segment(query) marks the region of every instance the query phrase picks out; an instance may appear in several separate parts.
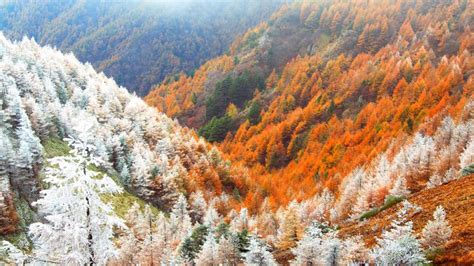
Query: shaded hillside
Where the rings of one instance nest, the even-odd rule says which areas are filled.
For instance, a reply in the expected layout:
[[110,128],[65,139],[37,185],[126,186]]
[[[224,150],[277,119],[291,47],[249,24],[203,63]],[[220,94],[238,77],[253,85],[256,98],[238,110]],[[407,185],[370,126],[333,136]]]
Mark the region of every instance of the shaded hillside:
[[[413,215],[409,218],[414,222],[415,233],[419,234],[429,219],[432,219],[432,213],[438,205],[443,206],[446,210],[448,221],[454,231],[450,241],[446,245],[439,253],[434,262],[438,264],[470,264],[474,263],[474,232],[473,228],[474,218],[471,213],[474,208],[474,176],[470,175],[435,188],[423,190],[408,197],[408,201],[421,207],[422,211]],[[353,235],[363,235],[366,243],[370,246],[375,245],[375,237],[380,236],[381,231],[387,228],[391,221],[395,218],[395,214],[399,206],[399,204],[379,213],[363,222],[343,223],[340,231],[341,235],[345,237]]]
[[236,35],[240,34],[264,20],[284,1],[218,1],[212,4],[202,0],[180,1],[173,4],[173,1],[88,1],[65,0],[57,1],[23,1],[1,1],[0,6],[0,28],[9,38],[20,39],[24,36],[33,37],[41,44],[53,45],[64,52],[72,51],[81,61],[91,62],[98,71],[104,71],[107,75],[115,77],[117,83],[140,95],[146,95],[151,85],[161,82],[164,78],[181,72],[190,73],[207,60],[220,55],[225,52]]

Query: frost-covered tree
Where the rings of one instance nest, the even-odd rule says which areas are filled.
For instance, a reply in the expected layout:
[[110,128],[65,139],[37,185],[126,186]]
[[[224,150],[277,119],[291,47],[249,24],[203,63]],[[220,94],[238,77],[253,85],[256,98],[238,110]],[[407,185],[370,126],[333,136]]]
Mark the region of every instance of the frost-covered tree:
[[203,218],[206,212],[207,208],[207,203],[205,200],[201,191],[199,191],[191,193],[190,198],[191,202],[190,211],[190,215],[194,223],[201,223],[203,222]]
[[197,255],[195,261],[197,265],[218,265],[219,263],[218,244],[216,240],[213,232],[209,232],[206,237],[206,239],[203,245],[202,246],[201,250]]
[[241,231],[245,229],[247,229],[248,231],[249,225],[249,217],[247,208],[242,208],[239,213],[239,214],[234,217],[231,222],[231,229],[235,231]]
[[135,188],[140,190],[142,193],[146,193],[153,196],[153,191],[148,190],[149,181],[151,178],[151,168],[153,160],[153,156],[149,153],[151,152],[145,148],[145,144],[141,143],[136,143],[132,151],[131,155],[132,159],[131,158],[132,164],[131,169],[133,174],[132,175],[132,183]]
[[175,152],[175,150],[173,146],[172,141],[169,137],[165,137],[157,141],[155,148],[155,151],[160,154],[165,154],[168,156],[173,156]]
[[146,179],[141,180],[142,185],[140,185],[145,193],[149,195],[150,201],[155,203],[155,205],[161,208],[169,211],[171,206],[178,200],[180,193],[178,192],[177,181],[178,178],[182,169],[179,164],[170,165],[170,160],[165,154],[160,154],[157,162],[155,166],[152,170],[153,179],[154,181],[152,185],[149,184]]
[[455,124],[453,120],[450,116],[446,116],[443,120],[441,124],[437,130],[434,138],[436,142],[440,145],[446,146],[449,145],[453,138],[455,133]]
[[0,127],[0,175],[6,175],[9,170],[10,166],[10,161],[12,149],[12,146],[10,141],[7,135],[4,130]]
[[7,88],[0,92],[0,104],[5,105],[6,103],[6,108],[0,105],[0,109],[4,109],[0,114],[2,116],[0,130],[4,131],[2,138],[10,143],[5,143],[7,148],[11,143],[11,148],[15,148],[15,152],[4,153],[9,156],[9,170],[15,178],[11,181],[19,181],[23,182],[28,176],[32,176],[31,170],[34,164],[40,161],[42,153],[42,147],[39,140],[35,135],[31,127],[30,121],[25,111],[22,107],[21,100],[18,90],[15,89],[15,85],[9,85],[4,83],[0,85],[7,86]]
[[[308,217],[302,217],[300,209],[299,220],[304,220],[307,222],[304,224],[309,224],[313,220],[328,220],[332,217],[337,217],[337,211],[333,208],[335,200],[334,195],[329,189],[325,188],[321,193],[313,198],[313,202],[310,202],[311,207],[312,211],[309,213]],[[301,203],[300,208],[301,210]]]
[[395,182],[392,188],[389,193],[390,195],[400,197],[404,197],[410,194],[410,192],[407,188],[406,179],[403,177],[398,177]]
[[162,264],[170,265],[170,263],[176,260],[176,255],[173,251],[177,248],[172,241],[173,237],[172,238],[173,232],[170,231],[171,227],[169,219],[162,213],[160,213],[155,223],[156,231],[151,242],[152,244],[150,250],[153,254],[153,258],[158,261]]
[[224,265],[236,265],[240,260],[240,253],[238,247],[237,239],[234,234],[226,237],[225,236],[221,236],[221,237],[218,244],[217,251],[218,263]]
[[365,173],[362,168],[358,167],[349,174],[343,181],[341,185],[341,193],[339,199],[336,204],[335,208],[337,216],[331,217],[335,220],[345,216],[349,213],[352,206],[355,202],[358,194],[362,186],[362,182],[364,178]]
[[326,224],[322,224],[314,221],[307,229],[302,239],[298,242],[296,247],[292,249],[292,253],[296,256],[292,264],[297,265],[305,265],[309,264],[318,265],[332,265],[337,264],[340,256],[341,248],[341,242],[337,236],[337,232]]
[[463,169],[474,164],[474,138],[471,138],[471,139],[466,147],[460,157],[460,165],[461,169]]
[[203,220],[204,225],[208,226],[209,227],[214,227],[218,225],[221,222],[222,218],[215,208],[214,206],[214,202],[211,202],[209,205],[204,217]]
[[39,104],[37,104],[33,98],[28,98],[25,102],[26,108],[30,110],[29,117],[33,128],[39,138],[43,140],[47,139],[51,135],[57,135],[57,133],[53,122],[55,117],[53,116],[54,112],[48,108]]
[[435,143],[432,138],[428,136],[424,136],[418,132],[414,138],[412,144],[407,148],[406,152],[408,159],[408,171],[414,171],[422,173],[430,170],[435,159]]
[[130,172],[127,165],[122,161],[121,162],[122,166],[121,167],[122,170],[121,170],[119,175],[122,181],[125,186],[129,186],[131,182],[131,177]]
[[278,226],[278,224],[274,214],[271,209],[269,202],[267,197],[260,208],[260,211],[257,217],[257,233],[260,235],[264,236],[265,238],[268,242],[272,242],[275,240],[275,236],[277,232]]
[[446,218],[446,213],[443,207],[440,204],[436,209],[433,214],[433,220],[428,221],[428,222],[422,231],[422,243],[424,247],[431,248],[436,248],[441,247],[448,241],[452,234],[452,230]]
[[326,236],[325,240],[323,242],[323,253],[321,254],[325,265],[337,265],[339,264],[341,249],[341,242],[336,236],[332,236],[330,237]]
[[262,266],[273,265],[277,265],[270,251],[269,252],[269,247],[263,242],[255,237],[252,237],[250,240],[249,250],[248,252],[244,254],[245,262],[246,265],[255,265]]
[[363,265],[367,264],[369,251],[365,245],[363,239],[359,236],[356,236],[345,239],[342,243],[341,254],[340,261],[339,261],[341,265]]
[[433,188],[449,182],[452,180],[453,180],[457,179],[458,175],[457,171],[453,168],[450,168],[445,172],[444,176],[440,175],[441,174],[436,173],[431,176],[430,177],[427,183],[427,188]]
[[353,217],[357,217],[371,208],[376,206],[377,193],[381,190],[383,191],[385,189],[390,185],[391,181],[392,168],[386,154],[382,154],[373,162],[371,167],[369,167],[368,174],[365,178],[362,179],[362,186],[354,205],[352,208],[353,213]]
[[408,202],[404,200],[403,206],[397,213],[397,217],[391,224],[391,228],[388,230],[384,230],[381,237],[377,239],[377,245],[371,252],[376,264],[385,265],[400,265],[398,264],[409,265],[418,264],[427,262],[422,250],[419,242],[414,235],[412,222],[407,220],[408,213],[416,208]]
[[112,240],[115,226],[124,227],[123,222],[115,216],[110,205],[103,202],[100,195],[106,193],[121,193],[121,188],[117,186],[113,180],[106,175],[88,169],[89,164],[95,164],[98,160],[91,155],[91,146],[79,141],[75,141],[70,144],[73,148],[71,156],[56,157],[48,161],[52,165],[46,171],[46,177],[44,181],[49,184],[49,188],[41,191],[41,198],[35,204],[40,214],[44,216],[46,222],[32,224],[29,228],[29,234],[34,244],[34,253],[38,258],[65,264],[83,265],[88,264],[105,264],[112,257],[117,256],[117,250]]
[[0,262],[11,264],[22,265],[27,261],[28,257],[28,256],[24,254],[24,252],[19,249],[15,246],[9,242],[5,240],[4,240],[0,242]]
[[112,259],[112,263],[118,261],[116,262],[127,264],[134,264],[138,262],[139,261],[137,257],[140,252],[141,248],[141,244],[140,242],[132,232],[128,232],[123,236],[122,236],[118,242],[119,247],[118,250],[118,256],[114,259]]
[[174,234],[176,240],[181,240],[188,236],[192,228],[191,218],[190,218],[188,210],[188,206],[187,201],[183,194],[181,194],[176,202],[173,207],[170,216],[171,227],[170,229]]
[[15,166],[20,169],[31,169],[34,162],[38,161],[41,156],[42,151],[42,147],[37,137],[33,135],[33,132],[26,126],[22,126],[18,131],[19,138],[20,142],[19,149],[14,159],[15,161]]
[[126,224],[130,229],[125,236],[121,238],[120,255],[119,262],[129,264],[138,264],[142,263],[151,264],[159,264],[161,255],[162,245],[161,237],[156,231],[154,224],[154,218],[149,205],[145,205],[144,212],[140,211],[140,206],[136,203],[134,203],[125,216]]
[[442,185],[444,182],[444,180],[442,176],[437,173],[431,175],[428,182],[427,183],[427,188],[433,188],[437,186]]

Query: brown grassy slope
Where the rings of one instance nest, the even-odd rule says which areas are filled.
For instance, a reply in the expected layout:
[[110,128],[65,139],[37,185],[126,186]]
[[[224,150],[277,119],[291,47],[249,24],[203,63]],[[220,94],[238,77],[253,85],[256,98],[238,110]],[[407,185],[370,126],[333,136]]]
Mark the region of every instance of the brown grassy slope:
[[[414,224],[414,229],[417,234],[420,234],[427,221],[432,219],[432,213],[438,205],[442,205],[445,209],[447,213],[447,218],[453,230],[451,240],[446,244],[444,252],[437,256],[434,262],[437,264],[467,264],[472,265],[474,262],[474,175],[470,175],[435,188],[423,190],[414,194],[408,198],[409,201],[421,207],[422,211],[410,217]],[[363,236],[367,244],[372,247],[375,243],[375,237],[380,235],[383,229],[388,228],[401,204],[398,204],[393,207],[383,211],[363,222],[356,223],[342,224],[340,232],[341,236],[345,237],[358,234]]]

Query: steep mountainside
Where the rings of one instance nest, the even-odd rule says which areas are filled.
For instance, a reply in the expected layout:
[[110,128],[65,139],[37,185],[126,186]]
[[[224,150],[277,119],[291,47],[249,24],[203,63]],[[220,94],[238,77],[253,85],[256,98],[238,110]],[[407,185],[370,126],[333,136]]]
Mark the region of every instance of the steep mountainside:
[[[232,45],[231,54],[214,59],[205,64],[191,77],[182,76],[175,82],[161,84],[145,98],[147,102],[189,126],[199,128],[201,134],[211,141],[221,142],[220,147],[229,157],[251,168],[251,176],[256,184],[246,198],[247,207],[256,206],[261,199],[269,196],[276,205],[285,204],[294,199],[303,199],[327,188],[337,193],[339,185],[346,175],[359,166],[366,164],[387,149],[410,141],[418,130],[424,135],[431,135],[447,114],[458,120],[462,108],[473,96],[473,34],[470,27],[473,23],[472,11],[474,7],[471,1],[401,1],[305,1],[284,7],[267,22],[248,32]],[[429,120],[430,127],[422,126]]]
[[205,196],[218,195],[226,191],[232,193],[235,187],[233,180],[242,179],[241,173],[222,160],[218,151],[208,146],[202,139],[198,139],[193,132],[181,127],[174,121],[146,105],[141,99],[131,95],[102,74],[97,74],[90,65],[81,65],[72,54],[66,56],[50,48],[41,48],[31,40],[24,40],[17,44],[11,43],[0,34],[0,161],[1,193],[0,230],[3,234],[16,232],[29,221],[19,221],[38,198],[47,158],[67,154],[69,149],[63,138],[78,138],[86,133],[89,137],[87,142],[95,147],[95,156],[103,160],[99,169],[112,175],[118,183],[131,193],[163,210],[168,211],[181,193],[187,194],[201,189],[205,190]]
[[0,6],[0,28],[8,37],[19,40],[24,36],[33,37],[41,44],[53,45],[65,52],[73,51],[81,61],[91,62],[96,69],[114,77],[119,85],[123,85],[140,95],[146,95],[151,85],[161,82],[166,76],[183,72],[190,73],[208,59],[220,55],[226,51],[234,37],[264,20],[280,6],[283,1],[278,0],[250,1],[216,1],[211,4],[206,1],[198,0],[181,1],[174,3],[170,1],[146,1],[130,0],[124,1],[58,0],[38,1],[24,0],[20,1],[1,1]]

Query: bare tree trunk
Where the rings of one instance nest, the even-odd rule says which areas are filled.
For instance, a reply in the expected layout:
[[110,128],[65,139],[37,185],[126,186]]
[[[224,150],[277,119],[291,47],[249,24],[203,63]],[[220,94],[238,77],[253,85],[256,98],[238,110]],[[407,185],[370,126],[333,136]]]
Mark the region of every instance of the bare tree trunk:
[[86,197],[87,207],[86,213],[87,219],[88,237],[88,244],[90,259],[89,265],[94,265],[94,258],[95,256],[93,248],[93,237],[90,226],[90,206],[89,199],[90,198]]
[[148,216],[149,222],[149,230],[150,244],[149,242],[150,248],[150,252],[151,264],[149,265],[153,266],[154,265],[153,250],[152,245],[153,241],[152,228],[152,220],[151,215]]

